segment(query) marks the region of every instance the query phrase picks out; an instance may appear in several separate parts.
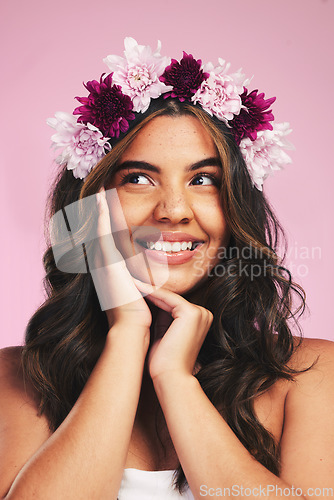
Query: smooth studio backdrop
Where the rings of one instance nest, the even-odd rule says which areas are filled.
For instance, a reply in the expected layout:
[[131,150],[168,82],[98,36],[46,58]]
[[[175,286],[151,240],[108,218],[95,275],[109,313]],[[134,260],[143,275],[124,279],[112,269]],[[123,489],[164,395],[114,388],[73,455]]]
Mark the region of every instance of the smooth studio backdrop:
[[100,74],[108,70],[101,60],[109,54],[122,54],[124,36],[132,36],[140,43],[155,47],[158,39],[162,41],[162,54],[180,59],[184,50],[203,60],[216,63],[219,56],[232,63],[231,71],[242,67],[247,76],[255,75],[250,86],[265,92],[266,97],[278,96],[272,110],[278,122],[289,121],[293,129],[290,139],[296,147],[291,155],[294,163],[266,182],[265,190],[287,233],[289,244],[288,262],[295,278],[307,291],[309,311],[302,322],[305,336],[334,339],[332,322],[333,300],[332,288],[334,276],[332,266],[333,228],[333,88],[334,0],[208,0],[204,2],[184,0],[155,1],[61,0],[54,2],[42,0],[1,0],[0,8],[1,86],[0,152],[1,172],[0,215],[1,219],[1,322],[0,347],[22,344],[26,322],[43,300],[43,270],[41,262],[44,249],[44,209],[50,182],[55,172],[54,154],[50,147],[51,130],[45,120],[59,110],[71,112],[78,104],[73,97],[87,94],[81,82],[99,78]]

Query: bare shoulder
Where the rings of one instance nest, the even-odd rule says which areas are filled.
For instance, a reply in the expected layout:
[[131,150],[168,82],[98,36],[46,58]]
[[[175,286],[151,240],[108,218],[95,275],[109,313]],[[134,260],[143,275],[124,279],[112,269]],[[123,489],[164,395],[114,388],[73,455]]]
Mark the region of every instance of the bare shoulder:
[[[296,350],[290,361],[289,366],[298,372],[291,383],[287,394],[286,407],[287,411],[291,410],[296,413],[298,405],[305,409],[307,405],[315,404],[318,411],[325,413],[328,406],[332,404],[334,409],[334,342],[322,339],[312,339],[304,338]],[[298,345],[301,339],[295,339]]]
[[0,462],[2,464],[0,482],[0,499],[6,494],[10,486],[20,469],[46,440],[51,434],[46,417],[38,415],[38,398],[32,387],[24,381],[21,358],[22,358],[22,346],[5,348],[0,350]]
[[323,339],[319,339],[303,338],[300,342],[300,338],[295,338],[296,346],[298,346],[290,361],[289,365],[300,373],[296,377],[297,385],[306,381],[309,383],[320,383],[332,380],[334,373],[334,342]]
[[0,350],[0,424],[9,416],[14,417],[14,413],[17,412],[17,416],[25,415],[25,419],[29,415],[36,418],[38,422],[43,422],[43,427],[47,420],[38,416],[38,396],[32,386],[24,379],[22,363],[22,346],[16,346],[14,347],[8,347]]
[[6,371],[10,372],[14,369],[18,368],[21,364],[21,358],[23,347],[21,346],[10,346],[12,347],[7,347],[0,349],[0,376]]
[[11,347],[7,347],[0,349],[0,374],[2,370],[14,365],[20,363],[23,346],[12,346]]
[[321,486],[330,486],[334,467],[334,343],[328,340],[312,339],[304,339],[292,357],[289,365],[299,372],[291,384],[286,397],[284,427],[281,441],[282,477],[288,482],[302,486],[314,487]]
[[22,366],[21,362],[22,348],[21,346],[6,347],[0,350],[0,396],[3,400],[4,397],[17,396],[24,394],[24,386]]

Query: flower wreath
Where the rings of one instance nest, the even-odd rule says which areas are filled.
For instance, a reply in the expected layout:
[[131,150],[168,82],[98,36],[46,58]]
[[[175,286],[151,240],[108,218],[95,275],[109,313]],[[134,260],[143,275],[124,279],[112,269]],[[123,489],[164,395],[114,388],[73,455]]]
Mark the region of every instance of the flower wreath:
[[286,137],[291,131],[288,123],[270,124],[275,119],[269,108],[277,98],[264,99],[264,93],[258,93],[258,89],[250,92],[246,88],[250,81],[239,71],[228,75],[230,64],[219,58],[219,65],[215,66],[211,63],[202,65],[202,61],[194,59],[192,55],[184,52],[180,62],[160,55],[161,45],[160,41],[154,53],[150,46],[139,45],[133,38],[127,37],[124,42],[125,48],[124,57],[109,55],[104,60],[111,72],[100,77],[100,81],[93,80],[83,84],[89,93],[88,97],[75,97],[82,105],[73,110],[73,114],[58,112],[46,122],[57,131],[52,137],[54,148],[63,148],[61,154],[55,159],[58,164],[67,164],[67,169],[73,171],[74,177],[83,179],[111,148],[110,139],[128,131],[130,121],[135,118],[135,113],[144,113],[148,108],[152,99],[169,97],[198,104],[209,114],[224,122],[231,129],[242,154],[254,185],[258,190],[262,190],[263,181],[275,170],[279,170],[286,164],[291,163],[291,159],[283,149],[292,149]]

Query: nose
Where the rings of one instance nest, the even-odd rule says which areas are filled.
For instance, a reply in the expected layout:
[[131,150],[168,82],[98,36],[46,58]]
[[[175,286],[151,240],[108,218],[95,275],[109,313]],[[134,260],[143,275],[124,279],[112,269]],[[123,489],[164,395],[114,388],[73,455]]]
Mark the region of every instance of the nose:
[[161,190],[159,194],[159,198],[154,209],[153,215],[155,219],[160,222],[167,222],[174,224],[190,222],[194,216],[189,197],[183,190],[174,188]]

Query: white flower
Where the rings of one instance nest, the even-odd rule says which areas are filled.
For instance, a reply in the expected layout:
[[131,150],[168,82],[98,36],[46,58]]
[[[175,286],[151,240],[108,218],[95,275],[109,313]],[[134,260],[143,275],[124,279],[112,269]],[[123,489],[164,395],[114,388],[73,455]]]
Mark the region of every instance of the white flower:
[[239,115],[242,105],[240,94],[243,92],[243,86],[249,82],[241,72],[241,70],[231,75],[227,74],[230,64],[219,58],[219,66],[214,67],[212,63],[208,63],[204,66],[203,70],[209,74],[209,78],[202,82],[200,87],[192,98],[193,103],[199,103],[211,116],[213,115],[227,124],[228,121],[233,119],[234,115]]
[[293,149],[293,146],[287,141],[286,137],[291,131],[289,123],[283,123],[279,124],[273,124],[273,130],[267,130],[258,132],[257,138],[254,142],[247,138],[241,139],[240,148],[250,174],[254,185],[261,191],[264,180],[276,170],[280,170],[286,165],[291,163],[291,157],[282,149]]
[[78,123],[76,117],[66,112],[56,112],[54,118],[49,118],[46,123],[57,131],[51,138],[54,149],[63,148],[61,153],[56,159],[56,163],[61,164],[67,163],[67,170],[73,170],[74,177],[82,179],[86,177],[90,171],[111,148],[108,138],[103,137],[102,133],[93,125],[89,123],[86,125],[82,123]]
[[114,55],[107,56],[104,61],[113,73],[113,82],[122,87],[122,92],[130,97],[133,103],[133,111],[144,113],[148,108],[152,98],[158,98],[161,94],[173,89],[158,80],[170,62],[170,58],[162,57],[160,53],[161,47],[160,40],[154,53],[150,46],[139,45],[132,37],[126,37],[124,41],[125,50],[124,52],[125,58]]

